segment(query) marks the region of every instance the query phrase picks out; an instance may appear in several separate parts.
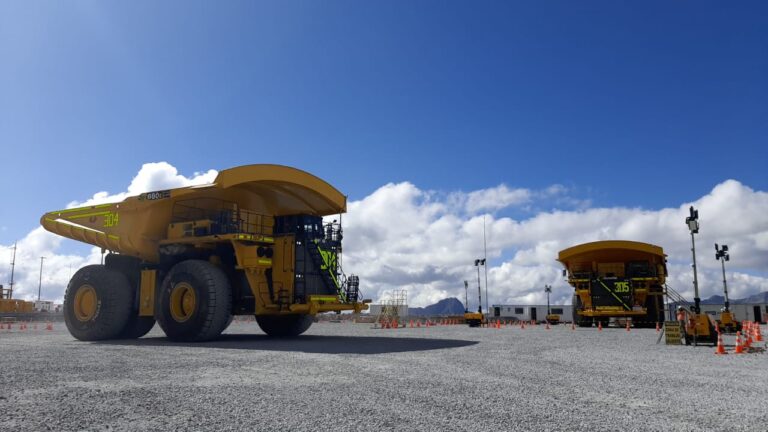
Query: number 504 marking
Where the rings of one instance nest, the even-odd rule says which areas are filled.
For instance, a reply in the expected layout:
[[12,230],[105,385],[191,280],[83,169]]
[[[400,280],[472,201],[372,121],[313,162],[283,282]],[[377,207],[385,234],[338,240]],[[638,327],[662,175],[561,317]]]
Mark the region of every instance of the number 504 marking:
[[119,214],[117,213],[111,213],[111,212],[104,215],[104,227],[114,227],[118,226],[119,222]]

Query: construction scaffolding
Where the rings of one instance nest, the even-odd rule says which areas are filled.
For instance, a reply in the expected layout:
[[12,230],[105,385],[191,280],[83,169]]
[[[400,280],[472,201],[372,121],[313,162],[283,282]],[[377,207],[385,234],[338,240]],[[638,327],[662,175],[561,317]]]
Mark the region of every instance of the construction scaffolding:
[[386,292],[381,305],[381,309],[374,323],[375,328],[396,328],[406,325],[404,321],[407,315],[408,308],[407,297],[407,290],[393,290],[388,297]]

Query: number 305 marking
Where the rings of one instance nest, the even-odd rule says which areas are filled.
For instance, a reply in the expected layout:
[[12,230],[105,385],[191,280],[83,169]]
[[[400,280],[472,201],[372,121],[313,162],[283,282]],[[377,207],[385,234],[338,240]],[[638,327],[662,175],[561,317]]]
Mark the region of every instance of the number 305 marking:
[[627,293],[630,291],[629,288],[629,283],[627,282],[616,282],[614,285],[614,289],[616,293]]

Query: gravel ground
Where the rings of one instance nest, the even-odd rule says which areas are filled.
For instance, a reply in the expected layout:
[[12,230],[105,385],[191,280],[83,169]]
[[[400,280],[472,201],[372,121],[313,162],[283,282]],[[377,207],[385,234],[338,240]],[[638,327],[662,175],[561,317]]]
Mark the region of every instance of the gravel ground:
[[[452,326],[390,330],[371,329],[371,324],[315,323],[303,337],[291,340],[268,339],[254,323],[234,323],[220,340],[211,343],[185,344],[167,342],[158,328],[140,340],[87,343],[74,340],[60,322],[53,331],[0,331],[0,431],[76,430],[412,430],[429,431],[474,430],[613,431],[768,430],[768,353],[714,356],[714,348],[657,345],[655,330],[575,329],[563,324],[547,331],[543,326],[493,329]],[[732,351],[733,337],[726,337],[726,343]]]

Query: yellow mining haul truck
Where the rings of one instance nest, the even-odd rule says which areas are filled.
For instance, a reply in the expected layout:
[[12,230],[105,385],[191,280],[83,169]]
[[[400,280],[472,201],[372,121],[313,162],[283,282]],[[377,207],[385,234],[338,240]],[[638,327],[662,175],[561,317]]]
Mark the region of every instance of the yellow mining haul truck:
[[567,271],[568,281],[575,289],[573,305],[574,321],[578,326],[587,327],[599,322],[605,327],[611,318],[631,318],[635,327],[653,327],[658,323],[664,322],[664,287],[666,275],[666,256],[660,246],[640,242],[611,240],[588,243],[570,247],[559,252],[558,260],[564,265]]
[[248,165],[221,171],[212,184],[149,192],[127,198],[122,202],[54,211],[42,216],[41,223],[48,231],[100,247],[108,252],[102,265],[89,265],[77,271],[67,287],[64,304],[65,322],[71,334],[79,340],[95,340],[142,337],[157,321],[170,340],[203,341],[218,337],[236,315],[254,315],[260,327],[270,336],[291,337],[307,331],[317,313],[366,310],[368,301],[359,301],[359,279],[353,275],[348,278],[342,273],[340,260],[342,233],[340,222],[323,223],[323,217],[346,212],[346,198],[332,186],[317,177],[297,169],[275,165]]

